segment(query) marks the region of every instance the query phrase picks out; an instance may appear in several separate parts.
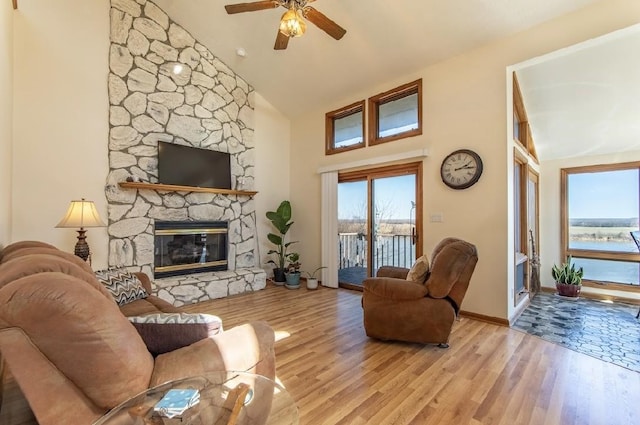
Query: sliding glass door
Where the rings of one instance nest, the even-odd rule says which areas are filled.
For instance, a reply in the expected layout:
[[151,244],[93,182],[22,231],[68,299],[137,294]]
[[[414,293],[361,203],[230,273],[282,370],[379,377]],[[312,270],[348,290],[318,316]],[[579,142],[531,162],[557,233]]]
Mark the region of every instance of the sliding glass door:
[[421,162],[395,166],[344,173],[339,176],[338,195],[339,263],[339,280],[342,286],[359,286],[366,277],[374,276],[381,266],[411,267],[417,256],[421,255],[421,243],[419,243],[421,232]]
[[368,180],[345,181],[338,184],[338,204],[339,272],[339,282],[359,285],[366,278],[369,265],[368,256],[368,242],[369,237],[368,222]]

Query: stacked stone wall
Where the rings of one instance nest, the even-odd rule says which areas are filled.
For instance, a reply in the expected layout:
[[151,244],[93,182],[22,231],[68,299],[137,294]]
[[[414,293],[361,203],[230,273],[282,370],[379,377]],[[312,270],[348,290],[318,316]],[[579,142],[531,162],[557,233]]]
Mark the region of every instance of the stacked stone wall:
[[231,159],[231,180],[233,189],[252,190],[254,185],[253,89],[154,3],[146,0],[111,0],[108,89],[109,93],[109,173],[105,190],[108,203],[109,263],[153,275],[154,249],[154,220],[178,221],[223,220],[229,222],[229,270],[222,278],[214,272],[194,275],[188,279],[170,279],[158,283],[159,295],[171,302],[187,303],[265,287],[265,274],[258,266],[255,210],[254,201],[247,196],[204,193],[125,189],[117,185],[130,177],[152,183],[158,183],[158,141],[230,153]]

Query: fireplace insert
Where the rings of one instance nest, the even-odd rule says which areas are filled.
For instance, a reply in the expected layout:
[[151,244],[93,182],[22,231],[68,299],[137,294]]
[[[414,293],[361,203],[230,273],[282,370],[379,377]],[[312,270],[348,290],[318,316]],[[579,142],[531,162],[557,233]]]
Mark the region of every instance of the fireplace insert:
[[154,251],[154,274],[156,278],[212,271],[227,270],[227,243],[228,223],[224,221],[183,221],[179,222],[165,221],[155,221]]

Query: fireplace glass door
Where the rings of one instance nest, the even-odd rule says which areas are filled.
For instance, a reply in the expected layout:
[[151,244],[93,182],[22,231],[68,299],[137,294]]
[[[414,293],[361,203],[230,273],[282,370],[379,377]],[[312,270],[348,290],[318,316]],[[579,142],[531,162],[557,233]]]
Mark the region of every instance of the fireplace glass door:
[[227,269],[227,222],[156,222],[155,229],[155,267],[154,274],[156,278],[202,272]]

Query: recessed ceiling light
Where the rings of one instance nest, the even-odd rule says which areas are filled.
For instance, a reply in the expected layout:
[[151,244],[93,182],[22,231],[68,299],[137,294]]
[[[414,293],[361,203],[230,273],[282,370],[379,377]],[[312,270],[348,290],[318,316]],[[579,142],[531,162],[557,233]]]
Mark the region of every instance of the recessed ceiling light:
[[183,66],[180,64],[175,64],[173,68],[173,73],[177,75],[178,74],[180,74],[183,70]]
[[236,52],[237,56],[242,57],[246,57],[246,52],[244,48],[240,47],[236,49]]

